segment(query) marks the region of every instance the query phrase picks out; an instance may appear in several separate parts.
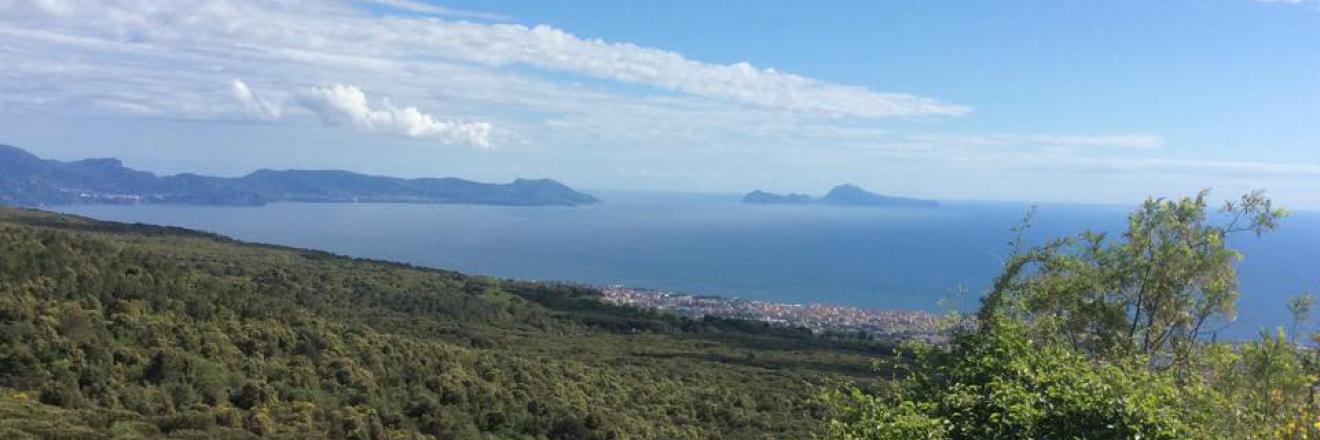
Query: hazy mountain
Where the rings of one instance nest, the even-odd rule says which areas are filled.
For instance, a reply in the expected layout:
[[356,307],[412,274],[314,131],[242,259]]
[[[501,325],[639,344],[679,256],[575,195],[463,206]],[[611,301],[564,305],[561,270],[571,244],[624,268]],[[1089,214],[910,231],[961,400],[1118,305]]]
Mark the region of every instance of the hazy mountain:
[[776,194],[757,190],[745,195],[742,200],[745,203],[768,204],[806,204],[813,203],[812,199],[809,195],[792,193],[790,194]]
[[833,187],[824,197],[814,199],[804,194],[776,194],[758,190],[747,194],[742,199],[743,203],[766,204],[789,204],[793,205],[814,204],[821,204],[841,206],[871,206],[894,207],[931,207],[938,206],[937,201],[889,196],[872,193],[854,185],[844,184]]
[[335,170],[260,170],[239,178],[226,178],[187,174],[160,176],[127,168],[118,159],[92,159],[70,162],[44,160],[17,147],[0,145],[0,204],[31,206],[88,203],[164,203],[218,205],[260,205],[271,202],[332,202],[453,203],[532,206],[547,205],[571,206],[598,202],[596,198],[549,179],[519,179],[507,184],[483,183],[454,178],[430,178],[408,179],[367,175]]
[[844,184],[832,188],[827,195],[817,201],[824,204],[848,206],[894,206],[917,207],[931,207],[939,205],[936,201],[888,196],[872,193],[854,185]]

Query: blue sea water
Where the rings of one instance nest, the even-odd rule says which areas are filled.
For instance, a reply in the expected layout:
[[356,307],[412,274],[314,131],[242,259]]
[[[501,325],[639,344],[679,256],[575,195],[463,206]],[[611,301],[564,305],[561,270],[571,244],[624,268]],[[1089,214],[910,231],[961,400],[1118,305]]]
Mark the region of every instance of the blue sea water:
[[[511,278],[610,284],[794,303],[831,303],[873,308],[941,310],[940,301],[961,286],[973,294],[961,306],[970,309],[997,272],[1013,235],[1010,228],[1030,210],[1028,204],[947,202],[937,209],[746,205],[733,196],[620,193],[601,193],[604,203],[581,207],[507,207],[460,205],[360,204],[276,204],[260,207],[138,206],[69,206],[58,210],[100,219],[173,225],[215,232],[243,240],[312,248],[359,257],[375,258]],[[1284,220],[1280,230],[1261,238],[1241,237],[1233,242],[1246,256],[1239,266],[1242,292],[1237,319],[1221,333],[1232,338],[1253,337],[1259,329],[1287,325],[1286,298],[1299,292],[1320,290],[1320,213],[1300,212]],[[1131,206],[1041,205],[1026,238],[1039,241],[1087,230],[1120,231]]]

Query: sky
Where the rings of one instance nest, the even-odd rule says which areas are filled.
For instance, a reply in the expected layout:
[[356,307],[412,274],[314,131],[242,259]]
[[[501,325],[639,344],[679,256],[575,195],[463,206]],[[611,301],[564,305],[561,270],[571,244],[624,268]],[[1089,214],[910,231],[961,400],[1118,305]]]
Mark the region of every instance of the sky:
[[58,160],[116,156],[132,167],[164,174],[187,172],[233,176],[263,168],[336,169],[403,177],[452,176],[487,181],[549,177],[583,189],[740,193],[755,189],[819,194],[845,181],[887,194],[947,199],[1131,204],[1149,196],[1179,196],[1209,188],[1222,197],[1264,188],[1281,204],[1300,209],[1320,209],[1320,0],[1018,1],[621,1],[219,0],[0,0],[0,141]]

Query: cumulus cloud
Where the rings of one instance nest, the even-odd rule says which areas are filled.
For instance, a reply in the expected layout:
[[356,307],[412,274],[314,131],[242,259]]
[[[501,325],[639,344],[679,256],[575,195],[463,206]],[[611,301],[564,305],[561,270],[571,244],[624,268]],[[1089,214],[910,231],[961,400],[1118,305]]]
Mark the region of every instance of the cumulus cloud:
[[381,99],[374,107],[364,91],[352,85],[340,84],[312,87],[293,94],[289,98],[273,99],[256,93],[242,80],[234,79],[230,85],[230,92],[249,114],[268,121],[284,120],[291,110],[310,112],[327,126],[352,127],[364,132],[432,140],[451,145],[465,145],[483,148],[493,148],[492,139],[493,124],[486,122],[469,122],[443,119],[423,112],[414,106],[397,106],[387,99]]
[[415,107],[397,107],[388,100],[382,100],[379,108],[372,108],[364,92],[351,85],[337,84],[329,87],[316,87],[298,95],[295,101],[298,105],[315,113],[325,124],[335,126],[351,126],[367,132],[383,133],[418,138],[432,139],[448,144],[462,144],[486,148],[492,147],[491,140],[492,124],[484,122],[466,122],[443,120],[422,112]]

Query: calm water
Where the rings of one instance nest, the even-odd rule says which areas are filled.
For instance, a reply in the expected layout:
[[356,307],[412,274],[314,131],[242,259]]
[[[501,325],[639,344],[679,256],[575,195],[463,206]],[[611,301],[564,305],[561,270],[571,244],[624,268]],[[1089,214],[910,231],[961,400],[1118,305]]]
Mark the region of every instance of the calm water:
[[[385,259],[503,277],[624,285],[788,302],[822,302],[881,308],[939,310],[938,301],[960,285],[972,292],[982,292],[996,272],[1012,235],[1009,228],[1029,210],[1022,204],[949,203],[937,209],[894,209],[743,205],[731,196],[603,194],[606,203],[576,208],[377,204],[278,204],[261,207],[109,206],[63,207],[61,211],[103,219],[173,225],[220,233],[244,240],[320,249],[353,256]],[[1288,321],[1284,301],[1293,293],[1320,288],[1320,214],[1298,212],[1284,221],[1281,231],[1260,239],[1243,239],[1236,243],[1247,256],[1240,266],[1243,296],[1239,303],[1239,319],[1224,332],[1237,337],[1253,335],[1261,326],[1283,325]],[[1128,207],[1114,207],[1042,205],[1028,237],[1041,240],[1084,230],[1115,230],[1123,226]]]

